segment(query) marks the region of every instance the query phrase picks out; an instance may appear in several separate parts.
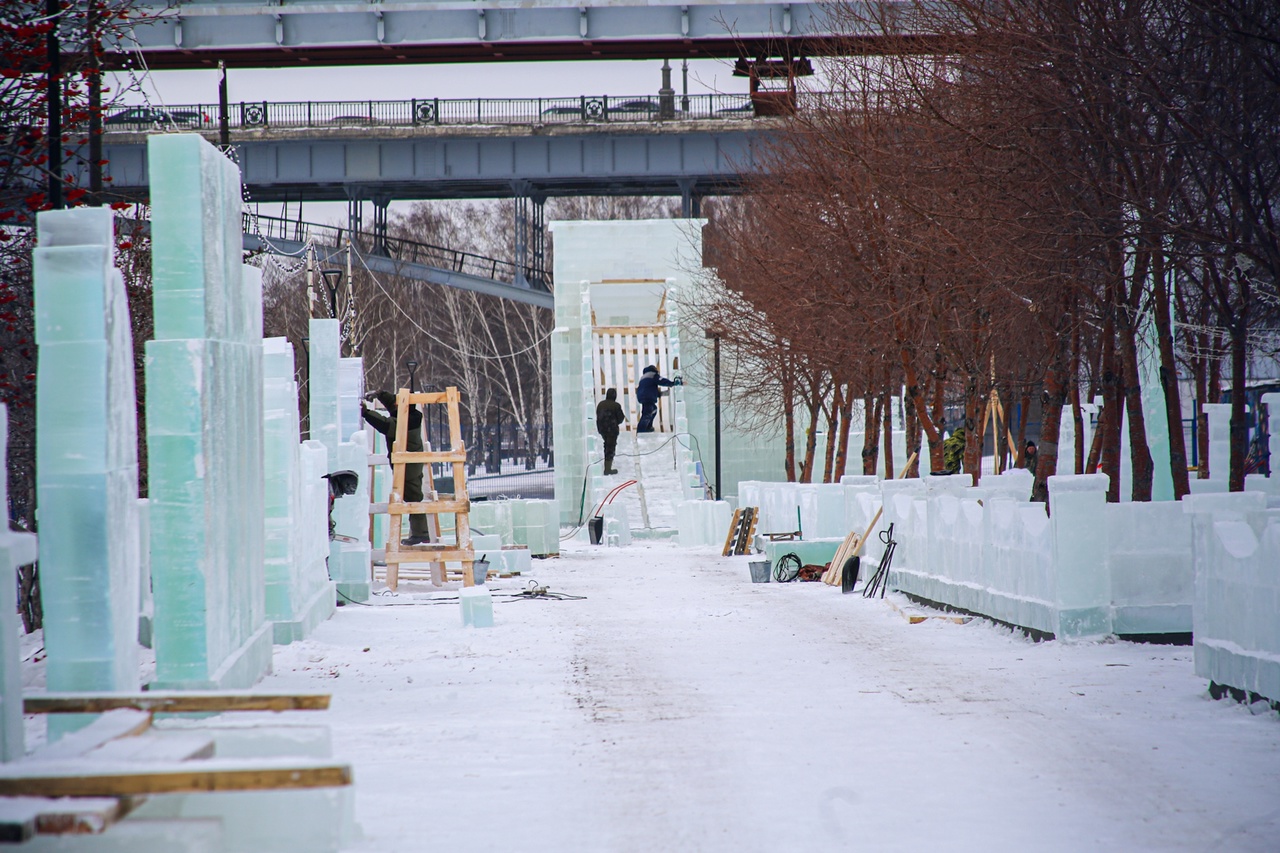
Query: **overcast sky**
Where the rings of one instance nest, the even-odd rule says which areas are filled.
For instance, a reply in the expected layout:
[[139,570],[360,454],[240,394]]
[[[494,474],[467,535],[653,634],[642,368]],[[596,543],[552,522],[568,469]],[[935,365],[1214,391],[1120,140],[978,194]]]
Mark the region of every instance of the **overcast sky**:
[[[229,100],[233,102],[254,100],[285,101],[398,100],[433,98],[513,98],[594,95],[655,95],[661,84],[661,60],[597,60],[591,61],[431,64],[263,69],[231,69],[228,73]],[[217,103],[219,74],[215,69],[126,74],[117,75],[116,90],[129,89],[133,79],[138,79],[150,103],[171,105]],[[693,60],[689,67],[689,93],[747,93],[748,80],[731,76],[731,60]],[[672,63],[672,85],[678,96],[682,90],[680,63]],[[144,97],[136,92],[126,92],[126,103],[144,103]]]

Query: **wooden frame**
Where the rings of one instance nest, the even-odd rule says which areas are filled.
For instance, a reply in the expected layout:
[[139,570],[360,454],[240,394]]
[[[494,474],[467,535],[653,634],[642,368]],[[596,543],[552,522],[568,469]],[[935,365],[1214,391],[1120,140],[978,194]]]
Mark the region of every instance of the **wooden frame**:
[[[474,555],[469,526],[469,500],[466,485],[466,450],[461,436],[458,388],[450,386],[444,392],[414,393],[401,387],[397,393],[396,434],[390,455],[393,477],[390,499],[385,507],[390,519],[385,556],[387,586],[393,591],[398,588],[400,563],[425,563],[439,565],[442,580],[446,575],[444,566],[447,561],[461,561],[463,586],[474,586]],[[450,449],[441,451],[407,452],[408,410],[411,405],[445,405],[448,417]],[[429,466],[436,462],[453,466],[454,494],[438,495],[432,489],[433,499],[410,503],[403,500],[405,481],[405,464],[420,463]],[[408,546],[401,545],[404,515],[425,514],[433,517],[438,526],[439,514],[453,513],[455,517],[454,544],[437,543]]]

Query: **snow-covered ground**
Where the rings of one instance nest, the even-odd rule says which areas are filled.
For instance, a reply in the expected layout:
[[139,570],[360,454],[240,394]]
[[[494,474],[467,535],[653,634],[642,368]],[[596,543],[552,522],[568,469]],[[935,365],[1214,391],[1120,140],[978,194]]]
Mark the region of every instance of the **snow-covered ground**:
[[[642,542],[622,550],[568,544],[560,558],[536,561],[532,578],[585,601],[509,600],[530,578],[494,581],[496,628],[463,629],[455,591],[404,583],[400,595],[342,608],[306,641],[275,649],[275,671],[259,689],[333,692],[331,711],[297,721],[331,725],[337,757],[354,765],[361,851],[808,851],[813,850],[1278,851],[1280,842],[1280,714],[1210,699],[1186,647],[1106,643],[1037,643],[985,621],[909,623],[895,608],[920,612],[900,599],[868,600],[819,584],[750,584],[746,558],[721,558],[714,549],[687,550],[666,542]],[[29,691],[44,685],[38,634],[24,638],[24,680]],[[29,748],[43,739],[42,718],[29,718]]]
[[[626,550],[570,545],[561,558],[536,562],[533,576],[556,591],[587,596],[580,601],[496,600],[496,628],[463,629],[457,602],[431,603],[409,591],[365,607],[345,606],[307,641],[278,649],[266,690],[329,690],[337,756],[354,763],[361,850],[805,851],[810,850],[1277,851],[1280,842],[1280,716],[1209,698],[1187,648],[1126,644],[1036,643],[986,622],[910,624],[887,604],[816,584],[750,584],[745,559],[643,541]],[[495,593],[515,591],[526,578],[492,582]]]

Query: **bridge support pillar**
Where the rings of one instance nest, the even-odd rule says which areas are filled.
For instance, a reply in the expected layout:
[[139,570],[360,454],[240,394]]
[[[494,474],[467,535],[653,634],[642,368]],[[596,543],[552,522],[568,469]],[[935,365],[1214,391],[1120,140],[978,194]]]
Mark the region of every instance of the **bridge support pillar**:
[[373,244],[370,250],[375,254],[388,255],[386,241],[388,229],[388,210],[390,198],[384,195],[375,195],[373,199]]
[[682,179],[678,182],[681,193],[681,218],[701,218],[701,195],[696,192],[696,181],[689,179]]
[[545,262],[545,194],[535,193],[529,181],[514,181],[512,185],[514,200],[514,231],[515,283],[520,286],[545,289],[546,279]]

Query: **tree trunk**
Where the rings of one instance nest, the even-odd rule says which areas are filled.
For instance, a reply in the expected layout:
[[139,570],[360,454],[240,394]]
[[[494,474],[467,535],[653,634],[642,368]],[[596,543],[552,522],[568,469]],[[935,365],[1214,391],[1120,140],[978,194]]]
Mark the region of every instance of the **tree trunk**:
[[799,477],[799,482],[806,483],[812,482],[815,458],[816,440],[816,430],[820,405],[817,401],[811,399],[807,406],[808,421],[809,425],[806,431],[805,442],[805,453],[803,463]]
[[[934,378],[933,387],[933,396],[931,418],[935,424],[942,424],[945,418],[945,371]],[[931,471],[936,472],[944,471],[945,466],[945,452],[944,443],[940,432],[927,436],[929,446]]]
[[1160,360],[1159,376],[1163,393],[1165,416],[1169,433],[1170,463],[1175,500],[1181,500],[1189,491],[1188,467],[1185,440],[1182,427],[1180,392],[1177,381],[1177,366],[1174,352],[1171,307],[1167,277],[1169,273],[1164,252],[1155,252],[1153,263],[1153,280],[1152,307],[1158,340]]
[[[1222,393],[1221,388],[1222,371],[1218,336],[1214,335],[1213,355],[1207,356],[1209,362],[1208,377],[1208,386],[1202,403],[1216,403],[1220,401]],[[1201,407],[1199,416],[1200,420],[1199,440],[1200,450],[1200,479],[1208,479],[1212,473],[1209,468],[1209,448],[1210,444],[1207,413]]]
[[892,445],[893,428],[892,423],[892,393],[887,387],[884,393],[883,418],[883,436],[885,480],[894,478],[894,461]]
[[875,397],[868,393],[864,397],[864,443],[862,453],[864,475],[876,476],[879,456],[879,440],[881,409],[881,398]]
[[852,387],[845,387],[841,400],[842,404],[839,413],[840,431],[833,482],[839,482],[845,474],[848,458],[848,449],[852,415],[853,401]]
[[827,423],[827,438],[824,449],[824,462],[823,483],[831,483],[834,470],[836,448],[838,441],[839,417],[840,411],[843,401],[842,385],[838,382],[833,384],[833,393],[831,405],[825,411]]
[[1246,390],[1245,385],[1247,361],[1247,325],[1241,318],[1232,329],[1231,344],[1232,379],[1231,396],[1229,490],[1233,492],[1243,491],[1245,474],[1244,467],[1248,449],[1248,427],[1246,419]]
[[916,408],[913,402],[912,404],[904,406],[906,449],[907,459],[915,459],[905,473],[905,478],[919,478],[919,452],[921,448],[922,432],[916,412]]
[[966,387],[965,412],[965,421],[966,441],[964,453],[964,471],[971,476],[972,485],[978,485],[981,475],[981,465],[985,440],[985,421],[986,409],[984,399],[978,395],[976,382],[971,378]]
[[1050,365],[1045,378],[1045,397],[1043,405],[1040,438],[1037,448],[1037,465],[1030,500],[1040,502],[1047,502],[1049,498],[1047,479],[1057,473],[1062,409],[1067,396],[1067,382],[1063,362],[1065,353],[1059,352],[1059,357]]
[[1145,414],[1142,407],[1141,390],[1136,347],[1135,329],[1127,312],[1123,312],[1119,330],[1119,339],[1124,391],[1124,402],[1129,425],[1129,440],[1132,471],[1132,501],[1149,502],[1152,496],[1154,465],[1147,440],[1145,425]]
[[[1118,503],[1120,498],[1120,456],[1122,413],[1122,381],[1115,351],[1115,329],[1113,319],[1110,315],[1104,323],[1101,386],[1101,394],[1103,398],[1103,416],[1099,426],[1101,436],[1099,461],[1102,471],[1109,476],[1107,502]],[[1111,301],[1111,312],[1116,311],[1115,302]]]
[[789,388],[784,386],[783,393],[784,426],[785,436],[785,465],[787,482],[796,482],[796,477],[795,465],[796,461],[794,431],[795,427],[794,402]]

